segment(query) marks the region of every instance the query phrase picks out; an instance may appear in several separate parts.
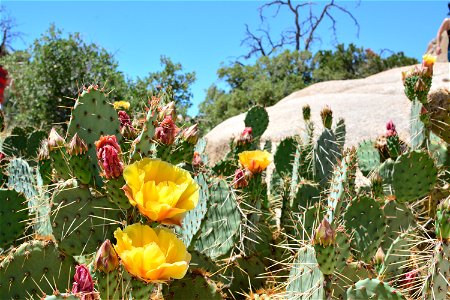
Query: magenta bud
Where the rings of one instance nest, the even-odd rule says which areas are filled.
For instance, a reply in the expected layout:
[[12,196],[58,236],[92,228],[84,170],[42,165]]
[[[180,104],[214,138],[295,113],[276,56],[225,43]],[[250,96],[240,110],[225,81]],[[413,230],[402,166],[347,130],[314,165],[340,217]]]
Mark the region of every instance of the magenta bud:
[[89,293],[94,291],[94,284],[91,276],[89,272],[89,271],[85,265],[82,264],[77,266],[76,267],[74,278],[74,281],[72,289],[72,293]]
[[245,128],[241,134],[235,140],[235,144],[239,146],[249,144],[251,143],[253,139],[252,132],[252,128],[250,127],[245,127]]
[[194,152],[192,161],[192,165],[193,167],[198,168],[203,165],[203,162],[199,153],[198,152]]
[[245,173],[242,169],[238,169],[234,171],[236,172],[235,173],[233,182],[234,188],[242,188],[248,186],[248,182],[246,178]]
[[169,115],[164,118],[164,119],[160,124],[155,130],[155,136],[156,140],[163,144],[168,145],[170,145],[174,143],[176,134],[177,134],[178,130],[171,116]]
[[120,147],[117,142],[116,136],[113,135],[109,136],[101,136],[99,140],[95,142],[96,149],[97,153],[98,162],[101,167],[104,171],[102,175],[106,177],[107,179],[119,177],[123,172],[123,164],[120,159],[121,151]]

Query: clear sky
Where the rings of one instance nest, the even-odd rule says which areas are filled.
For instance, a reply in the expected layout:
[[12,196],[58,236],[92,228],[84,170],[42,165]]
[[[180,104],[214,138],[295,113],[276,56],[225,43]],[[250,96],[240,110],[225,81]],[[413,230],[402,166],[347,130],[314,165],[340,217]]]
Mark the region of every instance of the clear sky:
[[[0,0],[12,17],[16,19],[17,26],[16,30],[24,33],[23,40],[16,40],[13,44],[14,49],[23,49],[27,47],[53,24],[67,32],[80,32],[85,41],[99,44],[115,55],[121,71],[131,78],[146,76],[149,72],[160,70],[159,59],[160,55],[165,55],[182,64],[186,71],[196,71],[198,81],[192,86],[193,98],[193,106],[189,112],[194,115],[198,112],[198,104],[204,100],[206,89],[213,83],[218,83],[216,72],[219,67],[246,53],[248,49],[240,44],[244,37],[245,23],[255,29],[259,24],[258,8],[266,1],[101,1],[97,2],[85,1],[61,1],[37,2]],[[352,20],[340,12],[336,13],[338,41],[346,44],[352,43],[378,52],[383,49],[389,49],[393,51],[404,51],[406,55],[420,59],[430,40],[435,36],[439,26],[448,13],[447,1],[363,1],[359,2],[353,1],[342,1],[337,4],[345,7],[354,14],[360,25],[359,37]],[[335,44],[329,29],[330,23],[324,23],[318,32],[322,41],[315,44],[312,50],[333,48]],[[273,33],[292,25],[291,16],[286,10],[282,10],[277,18],[269,20]],[[323,6],[327,1],[317,1],[317,7]]]

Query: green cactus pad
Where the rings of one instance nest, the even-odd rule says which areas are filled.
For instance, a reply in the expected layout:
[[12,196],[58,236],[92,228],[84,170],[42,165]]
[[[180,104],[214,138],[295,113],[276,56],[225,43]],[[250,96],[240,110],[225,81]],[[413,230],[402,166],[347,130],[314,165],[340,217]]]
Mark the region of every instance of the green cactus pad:
[[201,235],[195,242],[194,247],[196,250],[206,254],[213,259],[225,256],[230,252],[235,245],[235,241],[241,224],[241,217],[237,207],[236,196],[229,188],[227,184],[224,180],[219,179],[212,183],[209,192],[210,195],[206,219],[201,227]]
[[267,128],[269,124],[269,117],[267,111],[261,106],[254,106],[247,112],[244,123],[246,127],[251,127],[252,129],[252,135],[254,139],[259,139],[263,134]]
[[90,160],[88,156],[85,154],[79,154],[81,155],[76,155],[70,156],[69,160],[69,164],[75,178],[76,178],[83,184],[89,184],[90,181],[93,176],[91,172],[90,164]]
[[41,144],[41,142],[47,138],[47,132],[41,130],[38,130],[34,131],[30,134],[28,136],[25,156],[28,158],[36,158],[38,154],[39,148]]
[[411,256],[411,250],[413,242],[408,236],[407,234],[402,234],[395,239],[391,244],[389,248],[385,253],[385,259],[382,268],[380,272],[388,279],[394,280],[398,279],[400,275],[406,273],[408,265],[408,262]]
[[444,141],[440,138],[431,132],[430,135],[430,143],[428,144],[428,148],[430,152],[438,167],[445,167],[449,168],[450,166],[450,148],[449,144]]
[[392,185],[393,177],[393,173],[395,161],[389,158],[380,165],[378,169],[378,176],[379,174],[382,179],[383,185],[383,190],[386,196],[387,195],[393,195],[394,193]]
[[300,249],[291,268],[291,269],[287,283],[286,292],[286,299],[304,299],[313,300],[326,299],[324,285],[324,275],[320,270],[316,258],[314,248],[307,246]]
[[37,192],[36,188],[37,186],[36,180],[34,176],[33,170],[26,161],[20,158],[10,160],[7,170],[8,176],[8,187],[14,189],[18,192],[24,193],[25,197],[30,201],[36,196]]
[[44,185],[48,185],[52,183],[52,170],[51,161],[50,159],[46,159],[38,162],[38,171],[40,174]]
[[249,257],[241,257],[235,260],[232,265],[227,268],[231,268],[233,276],[232,283],[228,290],[234,295],[242,294],[251,291],[255,291],[263,287],[264,281],[265,268],[259,257],[254,255]]
[[182,227],[176,227],[176,231],[180,236],[183,242],[186,246],[188,248],[199,230],[206,215],[208,208],[207,206],[209,197],[209,192],[207,179],[204,174],[200,173],[199,175],[194,178],[194,179],[198,184],[200,188],[199,195],[199,200],[197,206],[192,210],[187,212],[184,217],[182,223]]
[[399,203],[395,201],[388,201],[383,208],[384,213],[386,217],[386,221],[387,225],[385,238],[383,240],[381,246],[385,253],[389,248],[394,240],[403,232],[404,232],[408,229],[410,225],[414,226],[416,221],[414,216],[410,208],[408,208],[405,204]]
[[67,182],[66,186],[60,190],[56,190],[52,198],[52,203],[51,220],[53,229],[53,233],[61,250],[70,255],[75,256],[92,253],[102,244],[105,239],[113,239],[112,233],[119,225],[121,212],[119,208],[107,200],[107,197],[98,198],[94,198],[88,189],[74,186],[72,182]]
[[347,267],[347,260],[351,257],[351,253],[350,249],[351,245],[349,236],[346,234],[345,230],[337,228],[335,232],[336,234],[336,247],[335,251],[336,261],[336,269],[343,269],[346,265]]
[[212,167],[212,169],[217,175],[221,176],[225,176],[225,177],[234,175],[235,170],[238,168],[238,167],[235,161],[229,160],[221,160]]
[[55,171],[55,173],[56,179],[60,179],[67,180],[71,178],[73,174],[73,173],[70,167],[69,161],[69,157],[67,153],[65,148],[58,148],[60,149],[55,149],[51,151],[50,151],[49,155],[52,163],[52,166]]
[[448,87],[446,88],[442,88],[431,92],[428,96],[428,102],[424,104],[430,121],[430,127],[431,131],[443,139],[446,143],[450,143],[450,91]]
[[291,208],[294,211],[298,211],[300,207],[307,208],[313,206],[320,201],[320,191],[319,186],[312,182],[306,181],[302,181],[298,186],[296,191],[295,196],[292,201]]
[[433,258],[428,275],[427,282],[427,289],[425,290],[427,294],[425,299],[448,299],[450,292],[450,286],[448,283],[450,271],[450,243],[438,242],[435,247],[434,252]]
[[366,269],[364,264],[359,262],[349,262],[351,263],[346,263],[338,268],[334,274],[329,277],[330,279],[331,287],[329,290],[329,296],[332,299],[347,299],[347,289],[354,284],[360,280],[369,277],[373,276],[369,269]]
[[342,150],[344,147],[345,143],[346,129],[345,120],[341,118],[339,118],[336,124],[334,129],[334,133],[336,137],[336,141]]
[[336,246],[332,245],[325,247],[321,245],[318,244],[314,245],[317,263],[319,264],[319,268],[324,275],[329,275],[333,273],[335,269],[336,262],[335,247]]
[[400,142],[398,135],[393,135],[395,136],[390,136],[386,138],[387,146],[389,153],[390,157],[395,160],[401,153]]
[[199,274],[195,274],[189,273],[182,279],[176,280],[169,285],[164,285],[163,290],[163,295],[164,299],[168,300],[172,299],[195,300],[205,299],[212,300],[218,300],[223,299],[218,288],[212,281]]
[[117,113],[111,104],[108,103],[104,93],[95,89],[91,89],[82,93],[77,100],[73,109],[68,128],[68,133],[67,140],[69,140],[77,133],[80,138],[85,141],[88,148],[87,154],[90,159],[90,163],[91,173],[95,176],[97,185],[101,185],[102,181],[99,175],[102,171],[98,165],[96,152],[95,141],[99,140],[101,136],[111,135],[115,135],[119,143],[121,140],[121,135],[119,131],[120,123],[117,116]]
[[41,300],[79,300],[81,299],[77,296],[73,294],[67,293],[58,293],[55,295],[49,295],[42,298]]
[[297,146],[297,142],[292,136],[287,138],[283,139],[277,147],[274,157],[275,170],[280,174],[285,173],[292,174],[293,164],[294,160],[294,156],[296,152]]
[[363,175],[367,176],[370,172],[374,170],[380,165],[381,161],[380,155],[378,150],[374,147],[374,142],[370,140],[365,140],[359,144],[357,151],[358,163],[359,168],[363,174]]
[[411,103],[410,122],[409,120],[410,128],[410,139],[409,143],[411,146],[412,150],[417,150],[421,148],[424,143],[426,136],[426,131],[425,126],[420,117],[423,105],[419,101],[415,100]]
[[122,175],[121,176],[107,180],[105,180],[104,189],[107,196],[110,201],[115,204],[120,208],[124,210],[130,209],[131,205],[122,188],[126,183]]
[[139,136],[135,140],[131,148],[131,162],[138,160],[144,157],[152,157],[154,149],[154,145],[152,141],[155,131],[155,124],[157,121],[158,114],[150,110],[149,110],[146,116],[146,120],[144,124],[141,132]]
[[321,184],[324,184],[331,178],[334,167],[338,160],[341,160],[342,152],[336,140],[334,133],[330,130],[325,129],[320,136],[317,141],[316,145],[314,149],[314,166],[316,181]]
[[350,300],[373,299],[376,300],[390,300],[407,299],[397,290],[396,290],[387,284],[382,282],[377,279],[372,279],[368,278],[368,279],[361,280],[347,290],[347,299]]
[[381,243],[386,231],[386,217],[378,202],[371,198],[366,196],[362,196],[354,199],[348,206],[344,215],[345,226],[347,231],[350,235],[353,233],[351,244],[357,258],[362,260],[365,262],[370,262]]
[[333,172],[330,188],[330,192],[327,199],[327,218],[331,224],[335,227],[339,220],[342,209],[342,207],[345,207],[348,202],[346,191],[348,188],[351,181],[350,179],[353,177],[356,170],[352,167],[352,160],[354,156],[350,151],[335,168]]
[[75,262],[70,256],[66,256],[58,250],[53,242],[49,241],[44,241],[34,240],[29,242],[24,243],[16,249],[10,251],[8,256],[0,262],[0,294],[5,299],[23,299],[38,298],[44,294],[52,294],[56,290],[64,291],[72,287],[68,285],[72,280],[75,268]]
[[28,208],[25,197],[14,190],[0,189],[0,248],[6,249],[8,245],[12,243],[20,236],[24,233],[28,222],[29,214]]
[[393,187],[395,192],[396,200],[399,202],[410,202],[420,198],[429,194],[437,179],[437,169],[434,164],[433,160],[427,153],[419,151],[413,151],[399,156],[395,163],[393,173]]
[[26,140],[27,136],[27,132],[23,129],[20,127],[14,127],[12,130],[10,135],[6,137],[2,144],[2,152],[3,152],[8,156],[22,156],[26,150],[26,142],[23,141]]

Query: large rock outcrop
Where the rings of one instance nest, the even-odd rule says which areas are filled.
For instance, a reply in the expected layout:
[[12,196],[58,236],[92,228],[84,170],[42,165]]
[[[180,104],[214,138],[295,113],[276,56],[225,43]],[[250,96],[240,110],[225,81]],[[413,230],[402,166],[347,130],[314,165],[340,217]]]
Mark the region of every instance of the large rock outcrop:
[[[394,122],[401,138],[409,140],[409,127],[410,101],[404,96],[401,72],[412,68],[408,66],[389,70],[363,79],[330,81],[318,83],[293,93],[267,109],[270,121],[268,128],[262,137],[262,140],[278,141],[284,137],[298,134],[303,131],[304,124],[301,114],[302,107],[308,103],[311,107],[313,120],[321,131],[321,126],[319,112],[325,105],[329,105],[333,111],[334,121],[338,118],[344,118],[346,123],[346,146],[357,145],[361,140],[369,138],[374,139],[385,131],[385,124],[390,118]],[[222,158],[229,149],[228,144],[230,139],[240,133],[244,128],[244,122],[245,114],[240,114],[225,121],[217,126],[206,135],[207,145],[206,151],[209,155],[211,164]],[[450,88],[450,63],[435,63],[432,90],[442,87]]]

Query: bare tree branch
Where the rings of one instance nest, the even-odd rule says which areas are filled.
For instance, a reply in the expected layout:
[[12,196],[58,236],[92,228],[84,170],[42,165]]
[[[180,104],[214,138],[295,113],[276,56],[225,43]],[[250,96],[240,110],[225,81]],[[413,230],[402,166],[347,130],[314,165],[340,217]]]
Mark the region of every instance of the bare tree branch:
[[[317,3],[313,2],[307,2],[295,3],[291,0],[274,0],[263,5],[258,9],[261,22],[260,28],[256,30],[263,35],[257,35],[250,31],[248,25],[246,25],[246,36],[240,45],[247,45],[251,50],[244,56],[247,59],[255,55],[269,56],[277,49],[287,45],[293,45],[297,51],[310,49],[312,44],[315,40],[321,40],[316,35],[319,27],[327,19],[332,22],[331,29],[336,40],[337,40],[337,31],[336,27],[337,21],[334,16],[334,10],[342,12],[353,20],[357,30],[357,36],[359,36],[360,25],[352,13],[346,8],[335,3],[335,0],[329,1],[323,8],[319,14],[314,14],[313,7]],[[287,29],[281,32],[279,41],[274,42],[268,30],[262,29],[268,21],[265,12],[271,8],[276,8],[272,18],[278,18],[280,11],[284,6],[293,15],[293,28]],[[304,9],[309,8],[307,11]]]
[[1,17],[0,22],[0,32],[1,36],[0,49],[0,57],[7,54],[8,48],[13,50],[11,46],[11,42],[16,38],[20,38],[23,34],[19,32],[13,30],[16,26],[15,20],[7,13],[4,6],[0,6],[0,13]]

